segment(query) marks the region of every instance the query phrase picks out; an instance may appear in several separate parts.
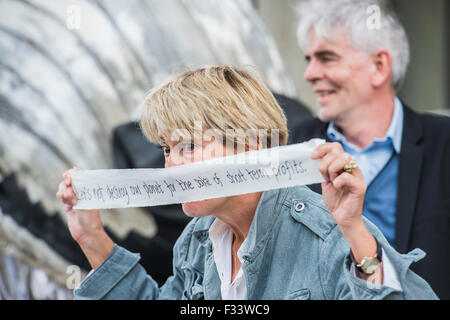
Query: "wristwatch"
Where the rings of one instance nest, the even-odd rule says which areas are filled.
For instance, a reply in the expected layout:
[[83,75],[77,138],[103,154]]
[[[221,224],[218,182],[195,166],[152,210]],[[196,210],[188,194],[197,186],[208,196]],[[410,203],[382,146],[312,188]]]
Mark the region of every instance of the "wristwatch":
[[359,272],[363,274],[370,275],[374,273],[379,267],[382,260],[382,251],[377,240],[375,239],[377,246],[377,253],[372,257],[364,257],[362,261],[358,264],[355,259],[352,253],[351,252],[351,257],[356,266],[356,268]]

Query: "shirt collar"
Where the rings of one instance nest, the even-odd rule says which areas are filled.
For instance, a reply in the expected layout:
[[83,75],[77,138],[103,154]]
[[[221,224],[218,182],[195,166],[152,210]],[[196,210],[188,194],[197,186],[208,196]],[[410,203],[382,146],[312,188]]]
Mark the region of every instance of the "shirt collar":
[[[263,192],[255,213],[249,232],[246,239],[239,250],[238,255],[240,259],[248,260],[252,260],[260,253],[271,233],[270,232],[274,222],[280,212],[280,207],[287,195],[289,189],[285,188],[286,189],[276,189]],[[228,226],[214,217],[209,217],[215,220],[206,228],[204,227],[194,229],[194,234],[203,245],[208,246],[207,239],[210,239],[209,244],[213,247],[213,242],[217,243],[226,232]],[[207,217],[200,219],[207,219]]]
[[[402,137],[403,125],[403,105],[398,97],[394,97],[394,110],[392,120],[385,137],[380,139],[376,139],[376,141],[385,141],[389,139],[389,137],[392,142],[395,152],[400,154]],[[330,139],[334,141],[339,141],[346,145],[352,145],[346,139],[344,135],[338,131],[333,122],[330,122],[327,129],[327,134]]]
[[230,227],[219,219],[216,218],[210,227],[209,232],[209,236],[214,248],[217,249],[220,245],[222,243],[226,240],[230,240],[228,239],[224,239],[229,237],[231,232],[232,232]]
[[394,111],[392,120],[389,128],[387,132],[386,136],[391,138],[395,150],[398,155],[401,149],[402,136],[403,128],[403,106],[399,98],[395,97],[394,100]]

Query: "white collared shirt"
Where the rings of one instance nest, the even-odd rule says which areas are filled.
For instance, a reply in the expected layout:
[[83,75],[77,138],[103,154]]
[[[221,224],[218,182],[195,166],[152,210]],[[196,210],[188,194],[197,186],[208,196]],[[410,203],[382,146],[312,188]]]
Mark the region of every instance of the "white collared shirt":
[[[243,300],[247,298],[247,291],[245,275],[241,266],[233,282],[231,284],[232,262],[232,248],[233,234],[231,228],[223,222],[216,218],[209,230],[209,235],[213,245],[213,251],[214,259],[221,282],[221,292],[223,300]],[[240,249],[238,252],[238,257],[242,265],[243,261]]]

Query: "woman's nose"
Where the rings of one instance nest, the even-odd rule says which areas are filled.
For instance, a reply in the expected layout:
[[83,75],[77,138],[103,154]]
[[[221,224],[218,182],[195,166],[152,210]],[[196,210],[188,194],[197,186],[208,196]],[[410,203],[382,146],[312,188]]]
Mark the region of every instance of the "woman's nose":
[[165,166],[166,168],[183,165],[188,163],[191,162],[189,158],[183,155],[183,148],[178,146],[172,147],[169,156],[166,156],[165,161]]
[[169,156],[165,158],[165,168],[168,168],[176,166],[182,165],[184,164],[183,159],[183,158],[178,155],[177,156],[175,152],[171,152]]
[[174,160],[173,157],[170,157],[166,158],[165,164],[165,168],[168,168],[177,166],[183,164],[178,160]]

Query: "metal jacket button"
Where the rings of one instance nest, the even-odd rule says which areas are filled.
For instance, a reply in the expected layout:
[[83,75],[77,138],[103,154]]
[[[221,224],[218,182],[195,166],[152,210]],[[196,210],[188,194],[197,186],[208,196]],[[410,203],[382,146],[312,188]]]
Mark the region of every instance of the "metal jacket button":
[[295,207],[295,211],[298,212],[299,212],[303,211],[305,207],[304,203],[300,202],[296,203]]

